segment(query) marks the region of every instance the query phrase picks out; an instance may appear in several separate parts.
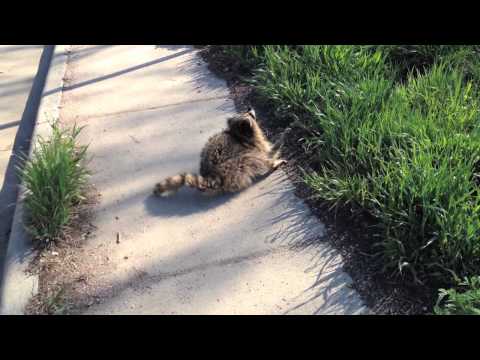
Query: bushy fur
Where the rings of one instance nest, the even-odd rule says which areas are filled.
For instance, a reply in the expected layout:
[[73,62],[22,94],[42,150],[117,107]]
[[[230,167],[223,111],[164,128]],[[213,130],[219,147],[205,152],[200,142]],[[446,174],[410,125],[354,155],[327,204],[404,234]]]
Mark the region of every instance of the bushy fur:
[[181,186],[188,186],[214,194],[225,192],[238,192],[250,186],[255,178],[266,174],[274,170],[286,161],[279,158],[279,152],[267,139],[257,123],[254,111],[250,110],[239,116],[229,118],[227,122],[228,128],[222,132],[211,137],[201,152],[200,175],[185,173],[170,177],[156,184],[154,194],[158,196],[167,195],[176,192]]

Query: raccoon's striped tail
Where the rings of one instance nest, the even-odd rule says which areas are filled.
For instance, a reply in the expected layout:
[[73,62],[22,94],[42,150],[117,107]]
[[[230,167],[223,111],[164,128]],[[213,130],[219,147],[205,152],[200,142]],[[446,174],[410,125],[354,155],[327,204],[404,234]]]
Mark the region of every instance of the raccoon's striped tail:
[[166,179],[156,184],[154,190],[154,195],[159,196],[168,196],[173,194],[179,189],[183,186],[187,186],[195,188],[201,191],[208,191],[206,190],[215,191],[220,188],[220,182],[214,179],[203,177],[200,175],[185,173],[181,174],[166,178]]

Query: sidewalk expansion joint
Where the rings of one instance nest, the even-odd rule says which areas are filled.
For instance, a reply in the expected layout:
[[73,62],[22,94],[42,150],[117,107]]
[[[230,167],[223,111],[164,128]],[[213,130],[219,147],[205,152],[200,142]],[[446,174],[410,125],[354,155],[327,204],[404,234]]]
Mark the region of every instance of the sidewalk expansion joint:
[[166,108],[195,103],[207,102],[215,100],[228,99],[228,96],[222,95],[224,96],[218,96],[199,99],[180,102],[160,105],[151,107],[137,108],[139,109],[124,110],[116,112],[106,113],[93,115],[79,116],[80,120],[94,119],[112,116],[116,116],[125,114],[156,110]]

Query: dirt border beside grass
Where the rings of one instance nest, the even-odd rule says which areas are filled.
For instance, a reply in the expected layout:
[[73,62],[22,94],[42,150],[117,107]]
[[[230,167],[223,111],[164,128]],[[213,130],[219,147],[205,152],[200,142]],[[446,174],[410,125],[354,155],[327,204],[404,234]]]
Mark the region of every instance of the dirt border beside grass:
[[88,272],[81,268],[79,259],[85,254],[82,246],[87,239],[94,236],[96,228],[93,224],[94,208],[98,201],[100,194],[93,185],[89,184],[85,190],[85,200],[76,206],[72,215],[72,220],[59,241],[50,243],[37,250],[34,258],[29,265],[28,273],[38,277],[38,292],[30,298],[25,308],[25,315],[56,315],[67,314],[71,308],[83,302],[89,286]]
[[437,297],[436,289],[422,288],[411,286],[386,277],[381,271],[381,265],[372,249],[372,242],[368,229],[373,223],[365,214],[354,214],[348,209],[335,212],[330,210],[326,202],[311,197],[315,194],[302,180],[301,169],[309,170],[314,159],[308,158],[302,148],[302,143],[309,130],[301,127],[292,126],[290,129],[279,126],[269,114],[269,109],[259,102],[252,85],[247,84],[242,78],[250,75],[243,72],[240,64],[231,62],[214,48],[208,46],[200,52],[201,57],[209,64],[209,68],[213,73],[227,81],[231,96],[238,111],[243,111],[249,106],[253,106],[269,138],[275,140],[280,138],[284,132],[288,130],[288,136],[285,136],[284,154],[290,163],[284,169],[288,176],[295,185],[297,196],[303,199],[312,211],[326,226],[328,238],[333,247],[340,251],[344,260],[344,270],[354,279],[353,287],[360,295],[366,304],[375,314],[401,315],[431,314]]

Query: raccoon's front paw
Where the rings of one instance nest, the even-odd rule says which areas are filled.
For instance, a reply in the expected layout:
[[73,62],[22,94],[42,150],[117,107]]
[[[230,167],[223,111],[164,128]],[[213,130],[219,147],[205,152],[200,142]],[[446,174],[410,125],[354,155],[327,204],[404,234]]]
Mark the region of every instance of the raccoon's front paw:
[[280,160],[276,160],[273,165],[273,169],[275,170],[281,166],[287,163],[288,162],[284,159],[278,159]]

